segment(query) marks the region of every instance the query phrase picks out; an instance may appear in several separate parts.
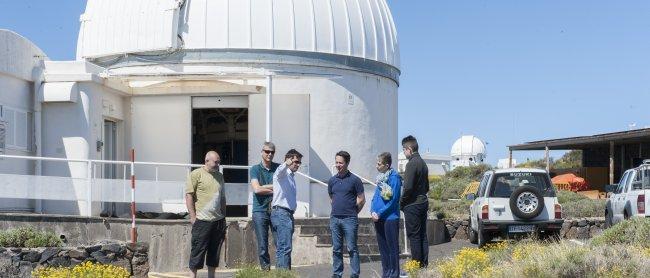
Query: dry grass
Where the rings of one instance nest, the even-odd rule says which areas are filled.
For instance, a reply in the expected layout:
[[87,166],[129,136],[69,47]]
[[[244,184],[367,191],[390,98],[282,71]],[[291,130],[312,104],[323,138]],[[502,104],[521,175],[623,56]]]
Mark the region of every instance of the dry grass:
[[504,242],[487,246],[483,249],[471,248],[466,248],[456,253],[454,257],[433,263],[433,267],[416,273],[412,277],[502,277],[506,278],[521,277],[621,277],[650,277],[650,245],[648,241],[650,237],[650,219],[636,219],[624,222],[607,231],[601,236],[594,239],[592,243],[582,246],[566,241],[562,241],[558,243],[534,241],[529,240],[516,243],[508,243]]

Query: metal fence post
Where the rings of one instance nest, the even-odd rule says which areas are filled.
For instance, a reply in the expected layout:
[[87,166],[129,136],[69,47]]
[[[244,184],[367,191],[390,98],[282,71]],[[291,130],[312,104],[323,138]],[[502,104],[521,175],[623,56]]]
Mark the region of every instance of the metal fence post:
[[138,234],[137,235],[136,220],[136,212],[135,189],[135,184],[136,180],[135,171],[135,150],[131,149],[130,155],[131,161],[130,165],[131,175],[131,216],[132,220],[131,227],[131,243],[134,244],[137,242],[137,238]]
[[88,160],[87,163],[87,201],[86,216],[90,217],[91,216],[92,216],[92,171],[92,161]]

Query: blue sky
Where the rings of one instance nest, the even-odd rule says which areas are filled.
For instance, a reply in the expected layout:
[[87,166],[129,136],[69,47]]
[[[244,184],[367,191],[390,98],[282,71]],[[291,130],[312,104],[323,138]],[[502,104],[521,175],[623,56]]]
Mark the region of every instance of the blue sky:
[[[584,135],[625,130],[634,122],[638,128],[650,125],[650,1],[473,1],[389,0],[398,31],[402,58],[402,73],[399,94],[399,137],[412,134],[418,137],[422,149],[441,154],[447,154],[455,139],[464,134],[477,136],[488,142],[488,161],[492,163],[507,156],[507,145],[549,138]],[[0,28],[11,29],[33,41],[54,60],[74,60],[80,15],[84,11],[85,0],[52,1],[48,0],[0,0]],[[543,153],[514,153],[520,161],[527,157],[541,158]]]

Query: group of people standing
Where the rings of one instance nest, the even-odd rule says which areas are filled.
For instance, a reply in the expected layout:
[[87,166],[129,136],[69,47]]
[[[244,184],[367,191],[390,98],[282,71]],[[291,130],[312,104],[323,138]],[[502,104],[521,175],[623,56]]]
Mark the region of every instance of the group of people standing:
[[[428,244],[426,234],[426,223],[428,207],[428,168],[418,154],[417,140],[411,135],[402,140],[403,151],[409,160],[403,178],[392,167],[392,156],[387,151],[378,155],[376,163],[378,173],[370,210],[376,233],[382,263],[383,277],[399,277],[399,233],[400,209],[404,212],[406,231],[411,250],[412,259],[418,261],[422,268],[428,265]],[[295,173],[302,163],[303,155],[294,149],[289,150],[280,164],[273,162],[276,148],[272,142],[265,142],[262,147],[260,163],[251,167],[250,178],[253,195],[253,216],[260,267],[269,271],[271,264],[269,249],[269,229],[273,236],[276,249],[276,269],[291,269],[292,240],[294,229],[294,213],[297,205]],[[202,268],[205,258],[209,276],[213,276],[218,263],[219,250],[225,234],[225,194],[223,188],[223,175],[217,171],[220,160],[216,152],[208,152],[205,166],[193,171],[188,179],[186,190],[186,201],[192,224],[192,248],[189,267],[195,275],[197,269]],[[351,277],[360,277],[360,262],[357,242],[359,222],[358,215],[366,203],[363,184],[360,178],[349,170],[351,155],[344,150],[335,154],[335,165],[337,173],[328,180],[328,193],[331,203],[330,227],[332,239],[333,259],[332,277],[342,277],[344,267],[342,249],[344,240],[350,259]]]

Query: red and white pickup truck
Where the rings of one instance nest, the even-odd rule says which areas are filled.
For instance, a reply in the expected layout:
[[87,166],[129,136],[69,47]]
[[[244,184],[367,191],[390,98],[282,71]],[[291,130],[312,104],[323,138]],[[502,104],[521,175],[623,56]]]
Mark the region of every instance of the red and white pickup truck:
[[623,175],[619,183],[613,191],[607,202],[605,213],[607,227],[611,226],[619,222],[632,217],[646,217],[650,218],[650,211],[648,210],[650,205],[650,160],[646,160],[639,167],[627,170]]

